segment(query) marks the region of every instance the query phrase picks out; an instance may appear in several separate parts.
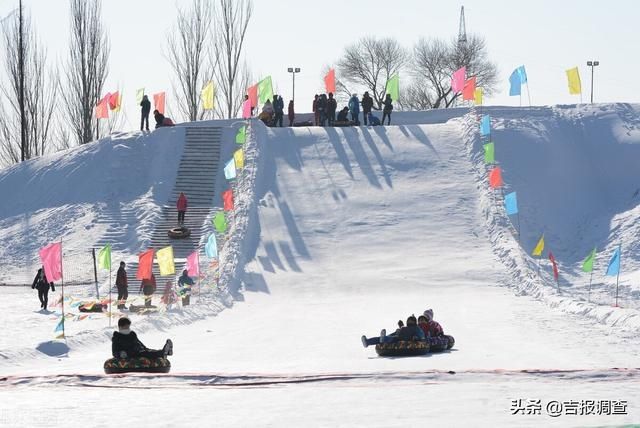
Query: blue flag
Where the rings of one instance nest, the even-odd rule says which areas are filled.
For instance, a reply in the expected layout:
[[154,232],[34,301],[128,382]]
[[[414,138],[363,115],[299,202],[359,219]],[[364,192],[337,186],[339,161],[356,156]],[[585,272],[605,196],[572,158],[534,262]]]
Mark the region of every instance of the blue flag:
[[505,196],[504,202],[507,215],[513,215],[518,213],[517,198],[516,192],[513,192],[506,195]]
[[619,274],[620,268],[620,247],[618,247],[615,251],[610,260],[607,268],[606,275],[611,276],[615,276]]
[[520,79],[520,83],[523,84],[527,83],[527,76],[526,71],[524,65],[521,66],[517,68],[517,69]]
[[510,89],[509,94],[510,96],[521,95],[521,77],[519,72],[517,68],[512,73],[509,79],[510,85]]
[[55,332],[64,331],[64,316],[59,322],[56,327],[54,331]]
[[210,258],[217,258],[218,254],[216,238],[215,239],[215,234],[212,233],[209,237],[206,245],[205,246],[205,254]]
[[484,115],[481,120],[480,131],[481,135],[483,136],[490,135],[491,129],[490,120],[490,116],[488,115]]
[[236,159],[232,158],[227,163],[224,168],[224,172],[226,180],[231,180],[236,178],[236,171],[235,160]]

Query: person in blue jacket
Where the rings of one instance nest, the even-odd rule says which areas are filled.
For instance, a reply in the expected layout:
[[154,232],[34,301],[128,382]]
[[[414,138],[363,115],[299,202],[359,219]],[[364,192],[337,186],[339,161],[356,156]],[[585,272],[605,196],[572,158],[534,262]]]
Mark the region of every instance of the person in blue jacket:
[[178,281],[179,291],[182,301],[182,305],[186,306],[190,304],[190,297],[192,289],[194,282],[188,275],[188,270],[184,269]]
[[357,94],[354,93],[350,99],[348,103],[348,107],[351,115],[351,120],[357,125],[359,125],[359,121],[360,103]]
[[369,112],[367,117],[369,122],[369,125],[372,126],[379,126],[381,123],[379,119],[370,112]]

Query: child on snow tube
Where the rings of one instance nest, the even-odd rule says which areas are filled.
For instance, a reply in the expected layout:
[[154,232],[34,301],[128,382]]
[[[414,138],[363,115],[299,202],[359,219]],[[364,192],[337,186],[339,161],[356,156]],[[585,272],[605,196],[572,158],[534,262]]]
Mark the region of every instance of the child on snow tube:
[[386,334],[386,329],[382,329],[379,337],[368,338],[363,335],[361,339],[364,347],[368,347],[369,345],[388,344],[400,341],[425,341],[425,336],[423,330],[418,327],[414,314],[407,319],[407,324],[405,327],[401,320],[398,322],[399,327],[395,332],[388,336]]
[[430,345],[431,351],[440,351],[452,348],[455,342],[454,338],[452,336],[444,334],[442,326],[433,319],[433,309],[427,309],[418,319],[419,326],[423,331],[427,341]]

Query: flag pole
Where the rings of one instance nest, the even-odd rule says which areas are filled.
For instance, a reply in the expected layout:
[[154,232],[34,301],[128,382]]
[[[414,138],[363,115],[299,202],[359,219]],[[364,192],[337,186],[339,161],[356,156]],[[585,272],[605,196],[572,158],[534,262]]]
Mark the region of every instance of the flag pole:
[[109,269],[109,327],[111,327],[112,309],[112,273],[111,260],[111,256],[110,254]]
[[592,282],[593,270],[593,266],[590,273],[590,279],[588,293],[588,301],[590,304],[590,297]]
[[619,259],[618,264],[618,268],[616,284],[616,294],[615,307],[618,307],[618,300],[619,280],[619,274],[621,266],[621,244],[619,244],[618,251]]
[[528,84],[528,78],[527,81],[527,93],[528,97],[529,107],[531,107],[531,102],[529,89]]
[[520,244],[521,238],[521,232],[520,225],[519,214],[519,210],[517,214],[516,212],[517,217],[518,231],[518,241]]
[[64,299],[64,280],[62,256],[62,238],[60,241],[60,260],[61,282],[61,292],[62,302],[61,306],[62,318],[62,322],[63,336],[66,342],[65,322]]

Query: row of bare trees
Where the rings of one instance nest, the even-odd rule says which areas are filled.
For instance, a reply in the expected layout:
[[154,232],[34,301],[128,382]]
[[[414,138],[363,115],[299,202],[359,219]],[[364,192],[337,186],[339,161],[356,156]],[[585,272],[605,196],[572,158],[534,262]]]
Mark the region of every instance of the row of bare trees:
[[99,133],[98,125],[92,122],[94,107],[101,93],[108,73],[109,41],[101,20],[101,0],[70,0],[70,38],[69,55],[63,67],[64,73],[60,75],[58,65],[48,61],[46,48],[41,44],[28,14],[20,1],[17,9],[2,21],[2,47],[5,60],[3,74],[0,78],[0,164],[7,165],[42,155],[46,152],[92,141]]
[[358,90],[368,90],[379,109],[384,99],[386,82],[396,73],[403,72],[400,99],[393,101],[401,108],[415,110],[424,110],[434,108],[446,108],[455,106],[460,99],[461,93],[453,93],[451,86],[451,75],[462,66],[466,67],[468,76],[477,76],[477,86],[483,87],[484,95],[490,95],[495,92],[498,78],[498,72],[496,64],[489,60],[485,39],[476,35],[470,35],[465,42],[461,43],[456,40],[430,39],[424,38],[415,43],[412,51],[407,51],[396,39],[366,37],[353,44],[346,47],[342,56],[337,63],[339,78],[336,84],[336,89],[343,98]]
[[242,55],[246,33],[252,14],[252,0],[193,0],[188,9],[178,9],[176,24],[167,36],[167,50],[166,55],[174,75],[174,92],[177,98],[179,113],[187,120],[193,121],[204,119],[205,113],[200,95],[203,87],[210,81],[214,81],[215,91],[215,107],[213,111],[218,118],[234,118],[241,107],[243,97],[251,79],[249,69]]

